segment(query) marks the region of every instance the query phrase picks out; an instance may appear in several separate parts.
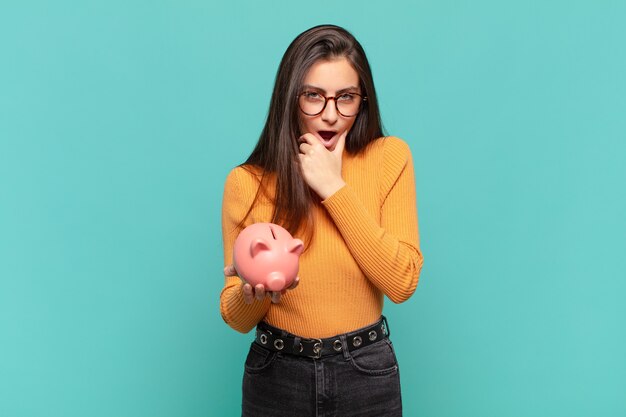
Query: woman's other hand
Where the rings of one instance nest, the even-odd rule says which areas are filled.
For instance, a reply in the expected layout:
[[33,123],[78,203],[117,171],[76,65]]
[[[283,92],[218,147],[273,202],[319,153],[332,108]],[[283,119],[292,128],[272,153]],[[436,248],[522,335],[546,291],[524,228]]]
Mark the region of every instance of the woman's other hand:
[[[246,304],[250,304],[256,299],[261,301],[266,297],[270,297],[272,303],[279,303],[281,296],[285,294],[287,290],[295,289],[299,283],[299,277],[296,277],[292,285],[287,288],[280,291],[266,291],[263,284],[258,284],[254,287],[240,277],[243,290],[244,301]],[[224,276],[238,276],[237,272],[233,264],[224,267]]]
[[342,162],[342,157],[348,130],[346,130],[340,136],[334,149],[332,150],[327,149],[321,141],[311,133],[306,133],[300,137],[299,154],[300,164],[305,182],[324,200],[329,197],[345,185],[341,174]]

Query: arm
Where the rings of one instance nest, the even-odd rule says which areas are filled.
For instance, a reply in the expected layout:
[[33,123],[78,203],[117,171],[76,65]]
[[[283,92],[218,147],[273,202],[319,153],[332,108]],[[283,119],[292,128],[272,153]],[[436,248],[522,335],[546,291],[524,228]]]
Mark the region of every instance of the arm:
[[[244,299],[242,280],[237,276],[225,276],[225,284],[220,296],[220,309],[222,317],[229,326],[242,333],[247,333],[265,316],[270,306],[270,299],[264,296],[262,300],[255,300],[248,305]],[[237,226],[246,213],[254,197],[254,190],[247,190],[241,187],[239,177],[241,169],[235,168],[228,176],[225,183],[222,207],[222,231],[224,254],[224,265],[231,265],[233,247],[240,230]]]
[[348,183],[322,202],[337,226],[354,258],[367,277],[396,304],[405,301],[415,292],[424,258],[419,248],[418,226],[414,175],[412,157],[409,148],[404,142],[394,139],[385,143],[381,190],[382,204],[380,214],[380,225],[366,209]]

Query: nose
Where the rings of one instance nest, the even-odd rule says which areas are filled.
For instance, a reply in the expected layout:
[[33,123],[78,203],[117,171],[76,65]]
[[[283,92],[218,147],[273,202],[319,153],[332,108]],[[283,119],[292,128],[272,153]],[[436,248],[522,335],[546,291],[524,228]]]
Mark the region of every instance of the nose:
[[330,98],[327,102],[325,107],[321,115],[322,120],[330,124],[334,124],[337,120],[339,115],[336,108],[336,103],[334,98]]

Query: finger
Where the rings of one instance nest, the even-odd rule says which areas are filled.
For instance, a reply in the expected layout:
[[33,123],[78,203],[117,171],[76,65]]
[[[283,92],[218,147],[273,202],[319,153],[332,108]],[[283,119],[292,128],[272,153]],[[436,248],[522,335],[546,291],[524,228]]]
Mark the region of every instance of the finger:
[[299,150],[301,154],[305,154],[313,149],[313,147],[306,142],[304,142],[299,145]]
[[224,275],[227,276],[235,276],[237,275],[237,271],[235,270],[234,265],[230,264],[232,265],[226,265],[228,266],[224,267]]
[[279,303],[281,297],[281,293],[277,291],[274,291],[270,293],[271,302],[277,304],[275,303]]
[[321,140],[311,133],[306,133],[301,136],[300,135],[299,141],[301,144],[305,142],[310,145],[313,146],[318,144],[323,146]]
[[254,298],[253,290],[251,285],[247,283],[246,282],[243,286],[243,291],[244,301],[246,304],[250,304],[253,302]]
[[263,285],[264,284],[257,284],[255,287],[255,296],[257,300],[262,301],[265,297],[265,289]]
[[334,154],[340,155],[342,154],[345,147],[345,143],[348,132],[348,130],[346,130],[339,136],[337,144],[336,143],[334,150],[331,152]]

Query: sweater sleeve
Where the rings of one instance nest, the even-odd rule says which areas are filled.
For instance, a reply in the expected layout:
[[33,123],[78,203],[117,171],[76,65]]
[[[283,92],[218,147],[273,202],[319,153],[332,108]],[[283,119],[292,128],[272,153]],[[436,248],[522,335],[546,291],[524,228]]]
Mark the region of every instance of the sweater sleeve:
[[356,262],[369,280],[395,303],[406,301],[415,291],[424,259],[419,248],[419,239],[414,172],[411,154],[407,144],[397,138],[387,138],[384,147],[384,154],[380,188],[382,204],[380,210],[380,224],[367,210],[351,186],[347,184],[331,196],[322,202],[333,219]]
[[[245,215],[252,202],[256,191],[251,189],[245,189],[241,187],[238,172],[241,168],[235,168],[228,176],[225,183],[222,206],[222,231],[224,255],[224,266],[232,264],[232,255],[234,243],[241,229],[237,227]],[[265,316],[270,306],[270,301],[268,297],[262,301],[254,300],[251,305],[244,302],[240,277],[233,277],[225,277],[225,284],[220,296],[220,309],[222,317],[229,326],[242,333],[247,333]]]

